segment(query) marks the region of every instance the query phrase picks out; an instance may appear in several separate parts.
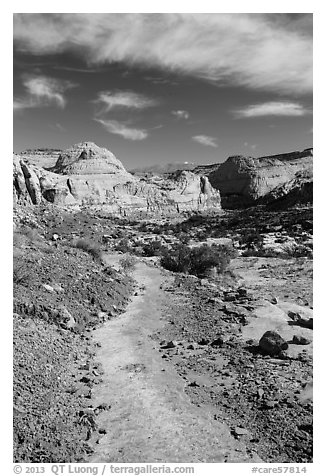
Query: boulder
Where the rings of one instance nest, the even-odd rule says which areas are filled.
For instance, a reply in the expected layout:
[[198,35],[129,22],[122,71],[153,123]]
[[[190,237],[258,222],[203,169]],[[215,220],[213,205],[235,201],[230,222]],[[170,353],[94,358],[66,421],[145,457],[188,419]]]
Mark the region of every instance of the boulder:
[[259,342],[259,346],[263,352],[271,356],[275,356],[281,354],[282,351],[288,349],[288,343],[275,331],[268,331],[264,333]]
[[298,335],[294,335],[292,339],[293,344],[300,345],[307,345],[311,343],[311,340],[308,338],[304,336]]
[[313,329],[313,318],[312,313],[307,310],[308,311],[302,312],[298,312],[290,311],[288,312],[288,316],[298,325],[306,328]]

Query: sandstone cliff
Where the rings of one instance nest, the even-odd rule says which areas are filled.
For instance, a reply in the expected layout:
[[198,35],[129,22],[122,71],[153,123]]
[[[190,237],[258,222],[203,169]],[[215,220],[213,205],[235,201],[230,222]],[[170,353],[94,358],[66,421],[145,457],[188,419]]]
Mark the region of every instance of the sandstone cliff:
[[56,163],[59,157],[63,150],[58,149],[42,148],[36,149],[27,149],[19,154],[22,158],[28,160],[29,163],[38,167],[46,168],[47,169],[51,169]]
[[220,196],[218,191],[212,188],[207,178],[185,171],[173,174],[167,179],[154,177],[149,180],[140,179],[127,172],[120,161],[110,151],[98,147],[90,142],[83,142],[68,149],[60,154],[54,167],[49,171],[37,167],[29,163],[29,159],[14,155],[14,201],[21,203],[39,204],[45,201],[60,205],[100,205],[113,212],[128,213],[133,210],[149,212],[174,213],[186,210],[220,209]]
[[313,156],[312,149],[307,149],[300,152],[295,152],[266,157],[256,158],[240,156],[234,156],[230,157],[218,167],[218,169],[209,174],[209,179],[213,186],[220,190],[223,206],[229,207],[250,206],[265,197],[265,203],[290,193],[292,187],[299,187],[301,178],[306,182],[312,181],[313,171]]

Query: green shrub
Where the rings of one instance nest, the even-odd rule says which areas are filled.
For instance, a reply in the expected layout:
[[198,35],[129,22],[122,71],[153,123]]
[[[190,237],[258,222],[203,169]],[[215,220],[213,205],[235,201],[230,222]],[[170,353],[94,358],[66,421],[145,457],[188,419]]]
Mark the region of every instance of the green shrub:
[[245,245],[250,247],[255,246],[259,248],[262,246],[263,242],[263,236],[254,228],[250,228],[248,229],[244,229],[241,234],[241,236],[239,240],[240,245]]
[[147,244],[146,243],[143,247],[143,255],[147,257],[156,256],[158,256],[162,254],[164,247],[160,241],[159,240],[155,240]]
[[191,258],[191,268],[190,270],[191,274],[202,275],[207,270],[214,267],[219,274],[223,273],[227,268],[229,264],[231,259],[235,256],[233,248],[223,245],[209,245],[205,244],[203,245],[192,249]]
[[191,248],[182,243],[175,245],[174,244],[170,250],[165,249],[161,260],[161,265],[165,268],[172,271],[192,274],[198,276],[202,276],[208,269],[215,268],[217,273],[224,273],[229,265],[230,261],[235,255],[234,249],[228,246],[222,245],[212,245],[204,244],[202,246]]
[[172,246],[171,249],[167,249],[162,250],[161,265],[165,268],[171,271],[178,272],[182,272],[186,273],[189,272],[191,265],[191,249],[187,246],[181,243]]
[[100,260],[102,255],[101,247],[98,243],[90,241],[86,239],[79,239],[76,244],[76,248],[81,249],[86,252],[93,256],[94,259]]

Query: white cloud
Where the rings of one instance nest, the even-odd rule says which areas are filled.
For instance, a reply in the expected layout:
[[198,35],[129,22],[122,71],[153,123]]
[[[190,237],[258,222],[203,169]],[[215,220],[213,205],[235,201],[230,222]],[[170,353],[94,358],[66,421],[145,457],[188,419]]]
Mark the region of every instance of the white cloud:
[[106,120],[95,118],[94,120],[99,123],[109,132],[113,134],[119,135],[126,139],[135,141],[138,140],[145,140],[148,136],[148,132],[145,130],[137,129],[128,127],[123,123],[113,120]]
[[13,104],[13,108],[15,112],[18,112],[31,107],[35,107],[30,100],[31,99],[14,99]]
[[69,81],[65,81],[43,76],[24,76],[23,84],[27,92],[25,96],[21,98],[14,98],[14,111],[20,111],[29,108],[33,108],[54,105],[60,108],[64,108],[66,104],[65,91],[77,85]]
[[151,107],[158,105],[158,101],[156,99],[150,98],[142,94],[140,94],[130,91],[118,91],[114,92],[106,91],[98,93],[98,98],[95,102],[100,103],[103,107],[102,113],[107,112],[115,108],[143,109]]
[[275,102],[267,102],[259,104],[249,105],[239,109],[232,111],[236,118],[250,118],[268,116],[302,116],[310,113],[310,111],[304,108],[301,104],[297,103],[289,102],[285,101],[281,102],[273,101]]
[[14,37],[16,47],[21,51],[42,54],[62,52],[69,50],[84,56],[89,64],[100,64],[114,62],[124,62],[131,66],[140,65],[202,78],[222,84],[229,84],[296,95],[310,93],[312,89],[312,14],[307,14],[294,21],[288,16],[280,14],[207,14],[203,13],[131,14],[29,14],[14,15]]
[[185,120],[189,119],[190,115],[188,111],[182,110],[174,110],[170,112],[179,119],[185,119]]
[[206,146],[210,146],[215,148],[219,146],[218,145],[216,142],[217,139],[216,138],[204,135],[199,135],[191,137],[193,140],[201,144]]

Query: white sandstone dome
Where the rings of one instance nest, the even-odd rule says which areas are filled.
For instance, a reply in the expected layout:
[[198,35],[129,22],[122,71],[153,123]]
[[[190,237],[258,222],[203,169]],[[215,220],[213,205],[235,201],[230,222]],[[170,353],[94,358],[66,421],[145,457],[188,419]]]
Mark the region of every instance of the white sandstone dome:
[[118,173],[123,174],[128,174],[121,162],[115,157],[113,153],[106,149],[98,147],[95,143],[86,141],[76,144],[62,152],[52,170],[53,172],[66,175],[85,175],[108,174],[114,174]]

